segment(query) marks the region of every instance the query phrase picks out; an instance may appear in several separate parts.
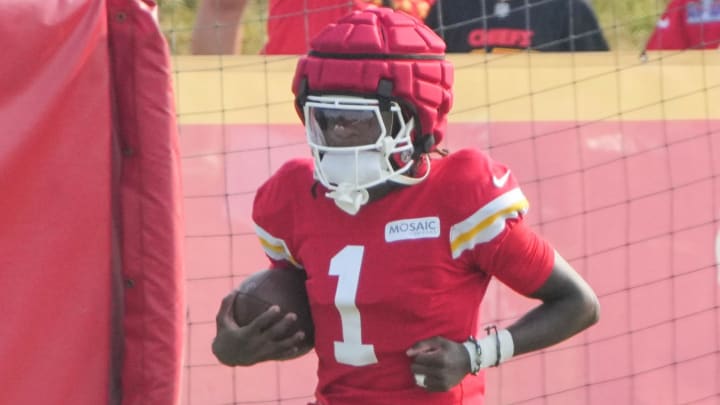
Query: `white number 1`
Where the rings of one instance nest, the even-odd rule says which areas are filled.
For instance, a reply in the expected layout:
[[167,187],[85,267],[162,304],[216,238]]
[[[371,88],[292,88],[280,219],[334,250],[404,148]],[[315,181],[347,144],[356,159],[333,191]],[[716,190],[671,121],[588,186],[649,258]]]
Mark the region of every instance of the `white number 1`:
[[359,311],[356,305],[356,298],[364,251],[364,247],[351,245],[344,248],[332,258],[330,263],[329,274],[338,277],[338,283],[334,301],[341,318],[343,341],[334,341],[334,352],[336,360],[340,363],[356,366],[363,366],[378,363],[373,344],[362,344],[361,320]]

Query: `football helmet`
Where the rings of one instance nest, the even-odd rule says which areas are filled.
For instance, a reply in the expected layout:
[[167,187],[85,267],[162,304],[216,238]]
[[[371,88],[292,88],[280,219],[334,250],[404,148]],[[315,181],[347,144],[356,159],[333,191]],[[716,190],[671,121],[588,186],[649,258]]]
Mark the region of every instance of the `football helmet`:
[[429,166],[419,178],[410,173],[415,162],[427,153],[433,151],[444,136],[447,115],[452,104],[453,67],[445,58],[445,45],[442,39],[419,20],[388,8],[368,8],[351,14],[328,26],[312,40],[309,53],[298,60],[292,87],[296,100],[296,109],[305,126],[307,136],[315,161],[315,178],[331,191],[327,193],[344,211],[354,214],[368,201],[368,188],[388,181],[408,185],[421,181],[429,172]]

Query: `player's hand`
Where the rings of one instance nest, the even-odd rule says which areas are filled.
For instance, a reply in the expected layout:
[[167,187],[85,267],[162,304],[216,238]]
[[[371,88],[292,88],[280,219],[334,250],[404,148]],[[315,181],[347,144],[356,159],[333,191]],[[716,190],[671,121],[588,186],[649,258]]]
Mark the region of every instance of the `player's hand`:
[[471,370],[469,356],[466,349],[462,344],[440,337],[435,337],[420,341],[406,351],[407,355],[412,358],[411,371],[416,377],[416,382],[429,391],[446,391],[458,384]]
[[223,299],[216,317],[217,332],[212,345],[212,350],[214,354],[221,363],[231,366],[248,366],[262,361],[292,358],[300,351],[298,347],[305,337],[301,330],[289,336],[288,332],[297,318],[295,313],[282,314],[278,306],[273,306],[246,325],[241,326],[236,323],[233,316],[233,303],[238,292],[234,291]]

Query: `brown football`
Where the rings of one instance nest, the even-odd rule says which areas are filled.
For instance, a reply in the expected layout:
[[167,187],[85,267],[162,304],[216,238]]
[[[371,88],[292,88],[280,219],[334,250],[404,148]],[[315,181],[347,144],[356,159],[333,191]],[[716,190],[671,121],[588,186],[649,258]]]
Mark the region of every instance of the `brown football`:
[[300,351],[306,351],[312,348],[314,343],[314,329],[305,285],[306,273],[296,268],[284,269],[278,268],[273,269],[263,270],[253,274],[243,281],[239,287],[234,303],[234,317],[239,326],[246,325],[274,304],[280,307],[281,312],[285,313],[292,312],[297,314],[296,327],[289,331],[286,337],[291,336],[299,330],[305,331],[305,343]]

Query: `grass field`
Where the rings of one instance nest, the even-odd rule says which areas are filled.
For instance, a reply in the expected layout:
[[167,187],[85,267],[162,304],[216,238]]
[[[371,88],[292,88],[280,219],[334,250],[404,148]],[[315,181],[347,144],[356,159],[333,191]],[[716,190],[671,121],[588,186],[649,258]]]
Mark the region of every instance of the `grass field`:
[[[641,50],[652,30],[658,15],[663,11],[668,0],[594,0],[593,4],[601,23],[604,32],[612,50]],[[195,17],[195,10],[199,1],[204,0],[160,0],[160,20],[162,28],[169,42],[173,54],[188,54],[190,38]],[[249,0],[250,4],[243,19],[243,53],[254,54],[258,52],[264,41],[264,23],[267,13],[267,0]]]

